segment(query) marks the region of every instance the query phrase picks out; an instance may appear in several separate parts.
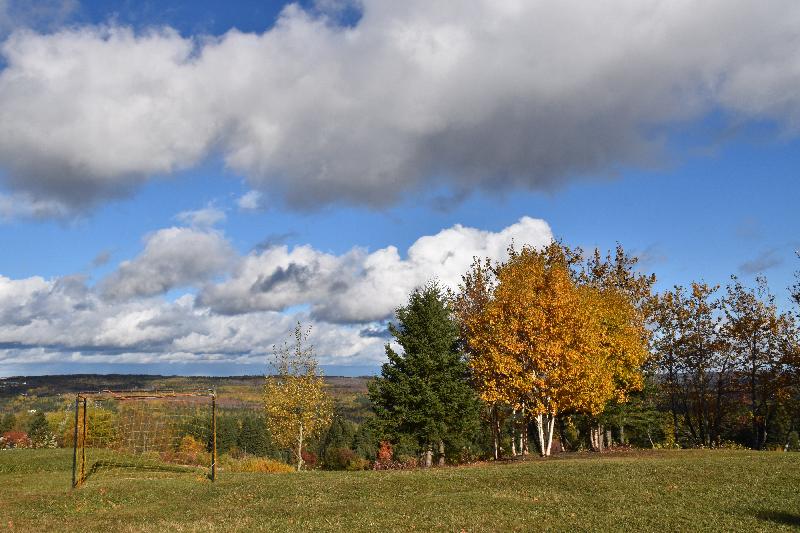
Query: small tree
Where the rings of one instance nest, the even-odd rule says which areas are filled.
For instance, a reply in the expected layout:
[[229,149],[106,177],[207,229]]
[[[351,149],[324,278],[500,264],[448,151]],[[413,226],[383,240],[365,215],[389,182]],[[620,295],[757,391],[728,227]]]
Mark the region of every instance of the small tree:
[[272,445],[269,433],[267,431],[266,424],[262,418],[248,415],[243,418],[237,440],[237,447],[246,454],[263,457],[269,455],[272,450]]
[[326,468],[337,469],[343,469],[347,467],[349,460],[355,457],[355,452],[351,452],[356,429],[354,424],[346,419],[339,413],[336,413],[331,424],[320,445],[320,455]]
[[786,331],[791,330],[791,315],[778,313],[774,296],[769,293],[765,277],[758,277],[756,290],[745,288],[734,275],[731,283],[727,288],[727,295],[723,300],[726,322],[723,329],[730,349],[734,355],[739,376],[736,382],[743,386],[750,401],[750,417],[752,426],[751,445],[753,449],[763,449],[773,422],[776,417],[784,383],[780,378],[784,353],[782,340]]
[[233,448],[237,446],[239,430],[238,420],[233,416],[229,415],[217,416],[216,427],[216,442],[218,453],[222,454],[230,452]]
[[8,412],[0,420],[0,434],[2,434],[13,430],[16,424],[16,419],[13,413]]
[[48,423],[44,414],[41,410],[37,410],[37,411],[29,422],[28,433],[34,447],[47,447],[54,439],[50,432]]
[[276,443],[281,447],[291,449],[296,461],[298,472],[303,468],[303,445],[306,440],[319,434],[328,427],[331,421],[333,404],[330,396],[325,389],[324,381],[318,369],[318,363],[313,351],[313,345],[308,344],[309,329],[304,332],[299,322],[295,328],[293,346],[286,343],[280,348],[274,347],[274,357],[271,363],[273,374],[267,377],[264,392],[267,428]]

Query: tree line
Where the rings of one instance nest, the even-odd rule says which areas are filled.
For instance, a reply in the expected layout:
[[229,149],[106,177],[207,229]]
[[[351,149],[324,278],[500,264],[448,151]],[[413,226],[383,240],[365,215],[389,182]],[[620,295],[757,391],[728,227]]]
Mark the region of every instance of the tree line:
[[[797,310],[781,309],[763,277],[750,286],[734,276],[724,288],[699,281],[656,293],[654,275],[641,272],[637,260],[620,246],[609,253],[588,253],[555,241],[545,248],[510,247],[505,261],[476,258],[455,290],[444,289],[436,280],[414,290],[387,327],[392,339],[385,345],[386,361],[363,399],[372,415],[356,421],[331,398],[321,377],[309,332],[298,323],[293,339],[275,349],[263,392],[262,412],[222,411],[216,424],[219,453],[233,457],[263,457],[291,464],[296,469],[319,467],[334,469],[397,468],[513,457],[536,452],[545,457],[561,451],[603,450],[609,447],[738,447],[800,450],[800,339]],[[21,408],[0,418],[0,447],[63,446],[71,444],[69,406],[45,413]],[[187,425],[187,435],[208,448],[210,431],[206,420]],[[793,303],[800,306],[800,273],[789,294]]]
[[[427,465],[529,454],[534,447],[542,457],[555,451],[602,450],[610,446],[677,447],[741,447],[797,450],[800,424],[800,356],[797,314],[779,308],[763,277],[751,288],[734,276],[725,288],[697,282],[655,294],[655,275],[639,272],[637,259],[618,246],[611,254],[587,253],[555,241],[544,249],[509,247],[508,260],[497,262],[477,257],[456,291],[446,290],[434,281],[413,291],[388,328],[393,338],[386,346],[387,361],[368,390],[375,417],[366,424],[373,439],[371,459]],[[318,431],[323,433],[331,412],[325,408]],[[800,303],[800,282],[790,290],[795,303]],[[300,454],[302,446],[294,435],[294,444]]]

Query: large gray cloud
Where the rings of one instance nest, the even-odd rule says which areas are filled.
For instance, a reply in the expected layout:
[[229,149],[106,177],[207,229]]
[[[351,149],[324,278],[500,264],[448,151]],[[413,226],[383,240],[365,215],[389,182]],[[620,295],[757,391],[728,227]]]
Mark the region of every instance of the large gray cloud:
[[656,0],[461,2],[363,0],[363,16],[354,27],[342,27],[293,5],[286,8],[276,26],[262,34],[228,33],[218,38],[186,38],[167,28],[137,33],[115,26],[73,28],[49,35],[17,31],[2,46],[7,65],[0,75],[0,162],[7,186],[36,198],[79,209],[105,198],[127,194],[145,179],[196,165],[215,150],[257,190],[282,193],[293,206],[309,206],[342,201],[374,205],[390,202],[409,190],[444,183],[455,189],[526,187],[551,188],[574,176],[607,175],[629,164],[651,164],[660,152],[660,129],[719,110],[742,119],[775,120],[788,132],[795,133],[800,123],[800,5],[794,0],[713,0],[698,2]]
[[117,299],[126,299],[136,296],[147,296],[160,295],[172,289],[198,284],[211,279],[216,275],[224,274],[233,263],[235,256],[233,249],[221,233],[213,230],[181,227],[173,227],[160,230],[145,237],[145,247],[142,253],[132,260],[123,262],[118,269],[101,283],[102,291],[106,296]]

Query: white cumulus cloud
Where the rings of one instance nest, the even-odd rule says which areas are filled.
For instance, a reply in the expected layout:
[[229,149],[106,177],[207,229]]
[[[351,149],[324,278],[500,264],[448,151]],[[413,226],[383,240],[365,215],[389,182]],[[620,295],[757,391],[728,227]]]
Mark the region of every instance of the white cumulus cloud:
[[[504,258],[508,244],[541,246],[552,239],[549,226],[544,221],[526,217],[496,233],[458,225],[416,240],[402,256],[394,245],[371,252],[358,247],[338,256],[307,246],[277,246],[238,257],[221,232],[189,227],[166,228],[146,236],[142,253],[121,264],[95,287],[83,276],[11,278],[0,275],[0,368],[41,363],[98,363],[153,364],[157,363],[262,364],[274,345],[288,339],[297,320],[314,326],[313,340],[323,364],[350,365],[375,365],[384,359],[383,344],[388,340],[384,320],[406,302],[410,291],[433,277],[454,288],[475,256]],[[189,292],[171,301],[164,293],[179,286],[200,290],[198,297]]]
[[206,286],[198,301],[221,313],[241,313],[257,310],[280,310],[297,305],[310,305],[313,317],[330,322],[366,322],[388,318],[407,298],[410,291],[433,278],[454,289],[475,257],[505,258],[508,244],[542,246],[552,240],[552,232],[545,221],[524,216],[520,221],[498,232],[489,232],[457,225],[431,236],[422,237],[412,244],[404,259],[396,247],[390,246],[371,253],[357,247],[339,257],[316,250],[309,246],[298,246],[290,250],[285,244],[249,254],[242,260],[230,279],[218,284]]
[[224,211],[212,205],[206,207],[201,209],[184,211],[178,214],[175,218],[182,223],[199,228],[210,228],[226,220],[226,215]]

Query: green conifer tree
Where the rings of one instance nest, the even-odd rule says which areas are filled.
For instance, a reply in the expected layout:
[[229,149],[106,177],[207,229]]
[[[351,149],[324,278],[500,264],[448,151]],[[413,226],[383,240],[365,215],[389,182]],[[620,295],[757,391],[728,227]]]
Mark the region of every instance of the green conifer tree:
[[376,414],[385,434],[397,442],[403,436],[411,436],[425,456],[425,465],[430,466],[434,451],[438,451],[440,465],[444,462],[445,443],[461,441],[464,435],[472,432],[478,425],[479,403],[468,381],[468,368],[463,354],[459,347],[459,330],[442,289],[434,281],[411,293],[407,306],[398,309],[396,313],[398,325],[390,324],[390,331],[402,349],[398,354],[388,343],[385,351],[389,361],[382,366],[381,375],[370,384],[369,393]]
[[274,451],[273,446],[266,427],[266,422],[263,417],[245,416],[241,421],[241,426],[238,433],[237,440],[237,447],[243,452],[247,454],[262,457],[270,455]]
[[51,437],[48,424],[45,416],[43,412],[39,410],[34,414],[29,423],[28,430],[28,434],[31,441],[35,447],[41,447],[46,446]]
[[322,457],[326,467],[334,469],[344,469],[348,464],[342,464],[343,460],[356,455],[352,450],[356,428],[354,424],[343,417],[340,413],[335,413],[332,423],[321,443],[320,450],[320,457]]
[[0,435],[6,432],[11,431],[14,429],[16,423],[16,419],[13,413],[6,413],[0,420]]

